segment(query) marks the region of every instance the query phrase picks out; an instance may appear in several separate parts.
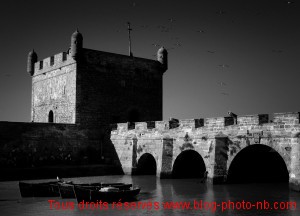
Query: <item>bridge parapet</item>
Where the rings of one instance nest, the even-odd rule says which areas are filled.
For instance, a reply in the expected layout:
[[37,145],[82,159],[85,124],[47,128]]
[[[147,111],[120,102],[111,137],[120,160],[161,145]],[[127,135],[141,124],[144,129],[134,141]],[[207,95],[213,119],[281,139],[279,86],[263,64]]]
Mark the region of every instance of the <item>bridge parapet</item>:
[[250,145],[258,144],[268,146],[280,154],[286,164],[290,177],[290,181],[291,187],[300,192],[300,169],[299,165],[300,157],[300,123],[299,125],[300,116],[299,112],[291,112],[287,113],[277,113],[273,114],[273,119],[269,121],[269,115],[265,114],[220,117],[214,118],[186,119],[180,120],[172,118],[170,120],[158,121],[122,123],[116,124],[114,128],[111,132],[111,140],[119,157],[124,172],[131,175],[137,168],[138,161],[144,153],[152,154],[157,164],[157,176],[164,178],[172,176],[173,166],[177,157],[184,151],[191,150],[198,152],[202,157],[208,172],[208,178],[213,183],[222,183],[226,181],[228,171],[232,161],[239,152]]
[[298,124],[299,124],[299,119],[300,119],[299,117],[300,113],[298,112],[289,112],[285,113],[274,113],[274,115],[273,122],[276,123],[281,123],[289,125]]
[[269,119],[268,114],[260,114],[256,115],[250,115],[238,116],[237,119],[237,124],[240,126],[257,125],[259,125],[270,122],[268,121]]
[[173,118],[169,120],[158,121],[138,122],[133,122],[121,123],[115,124],[112,128],[113,133],[123,132],[132,130],[141,131],[147,131],[151,132],[152,130],[163,131],[189,129],[195,130],[199,129],[208,131],[209,132],[231,129],[234,128],[240,130],[257,129],[262,128],[262,126],[271,128],[272,129],[288,128],[294,125],[299,125],[300,116],[300,112],[291,112],[287,113],[275,113],[272,121],[269,121],[269,115],[267,114],[243,115],[236,118],[228,116],[226,117],[220,117],[192,119],[185,119],[179,120]]

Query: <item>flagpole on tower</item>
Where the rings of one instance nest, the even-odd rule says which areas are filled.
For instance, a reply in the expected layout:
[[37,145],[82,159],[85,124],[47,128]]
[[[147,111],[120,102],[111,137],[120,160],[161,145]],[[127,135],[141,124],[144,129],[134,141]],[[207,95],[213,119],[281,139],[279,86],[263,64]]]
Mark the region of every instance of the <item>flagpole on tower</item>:
[[133,57],[131,56],[133,56],[131,50],[131,42],[130,31],[132,31],[132,29],[130,27],[130,22],[127,22],[128,26],[128,30],[129,44],[129,56]]

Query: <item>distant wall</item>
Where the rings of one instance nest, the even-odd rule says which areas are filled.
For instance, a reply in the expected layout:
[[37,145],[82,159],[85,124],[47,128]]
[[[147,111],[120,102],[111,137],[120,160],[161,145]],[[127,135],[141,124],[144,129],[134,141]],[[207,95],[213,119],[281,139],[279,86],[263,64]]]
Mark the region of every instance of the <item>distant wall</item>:
[[103,129],[91,129],[87,130],[71,124],[26,123],[8,122],[0,122],[0,168],[21,168],[50,166],[67,165],[105,164],[111,164],[116,160],[112,158],[114,154],[109,141],[109,134]]

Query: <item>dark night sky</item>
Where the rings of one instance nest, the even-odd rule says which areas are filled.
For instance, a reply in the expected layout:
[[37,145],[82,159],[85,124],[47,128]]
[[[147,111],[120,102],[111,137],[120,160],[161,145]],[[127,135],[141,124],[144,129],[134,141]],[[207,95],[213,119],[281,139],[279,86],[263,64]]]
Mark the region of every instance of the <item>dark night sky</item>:
[[164,119],[171,117],[182,119],[226,116],[229,110],[239,115],[281,112],[300,111],[299,89],[300,67],[299,61],[300,35],[300,1],[289,2],[282,0],[197,0],[185,1],[163,0],[157,1],[151,0],[90,0],[78,1],[70,0],[32,1],[1,0],[0,19],[1,32],[0,39],[2,43],[0,55],[0,121],[30,121],[31,87],[31,79],[26,70],[28,52],[34,47],[40,60],[68,49],[71,35],[78,27],[84,38],[84,47],[104,51],[123,54],[128,54],[127,21],[132,22],[132,47],[134,56],[153,59],[158,48],[151,44],[163,45],[169,49],[169,69],[164,75],[164,111]]

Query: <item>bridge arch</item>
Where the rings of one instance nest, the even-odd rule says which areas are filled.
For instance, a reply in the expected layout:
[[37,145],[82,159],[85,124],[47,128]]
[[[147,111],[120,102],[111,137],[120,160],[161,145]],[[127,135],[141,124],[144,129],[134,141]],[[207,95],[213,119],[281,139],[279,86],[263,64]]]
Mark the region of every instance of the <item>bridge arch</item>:
[[138,160],[136,174],[139,175],[156,175],[157,169],[157,164],[155,159],[153,155],[149,153],[144,153]]
[[202,157],[198,152],[194,150],[189,149],[181,152],[176,158],[173,164],[172,173],[172,177],[175,178],[201,178],[203,177],[206,170],[206,166],[204,161]]
[[281,151],[276,150],[270,146],[262,144],[254,144],[246,147],[237,152],[234,156],[231,161],[228,165],[228,169],[227,182],[232,183],[249,183],[280,182],[289,182],[289,172],[288,167],[289,167],[287,162],[280,152]]

